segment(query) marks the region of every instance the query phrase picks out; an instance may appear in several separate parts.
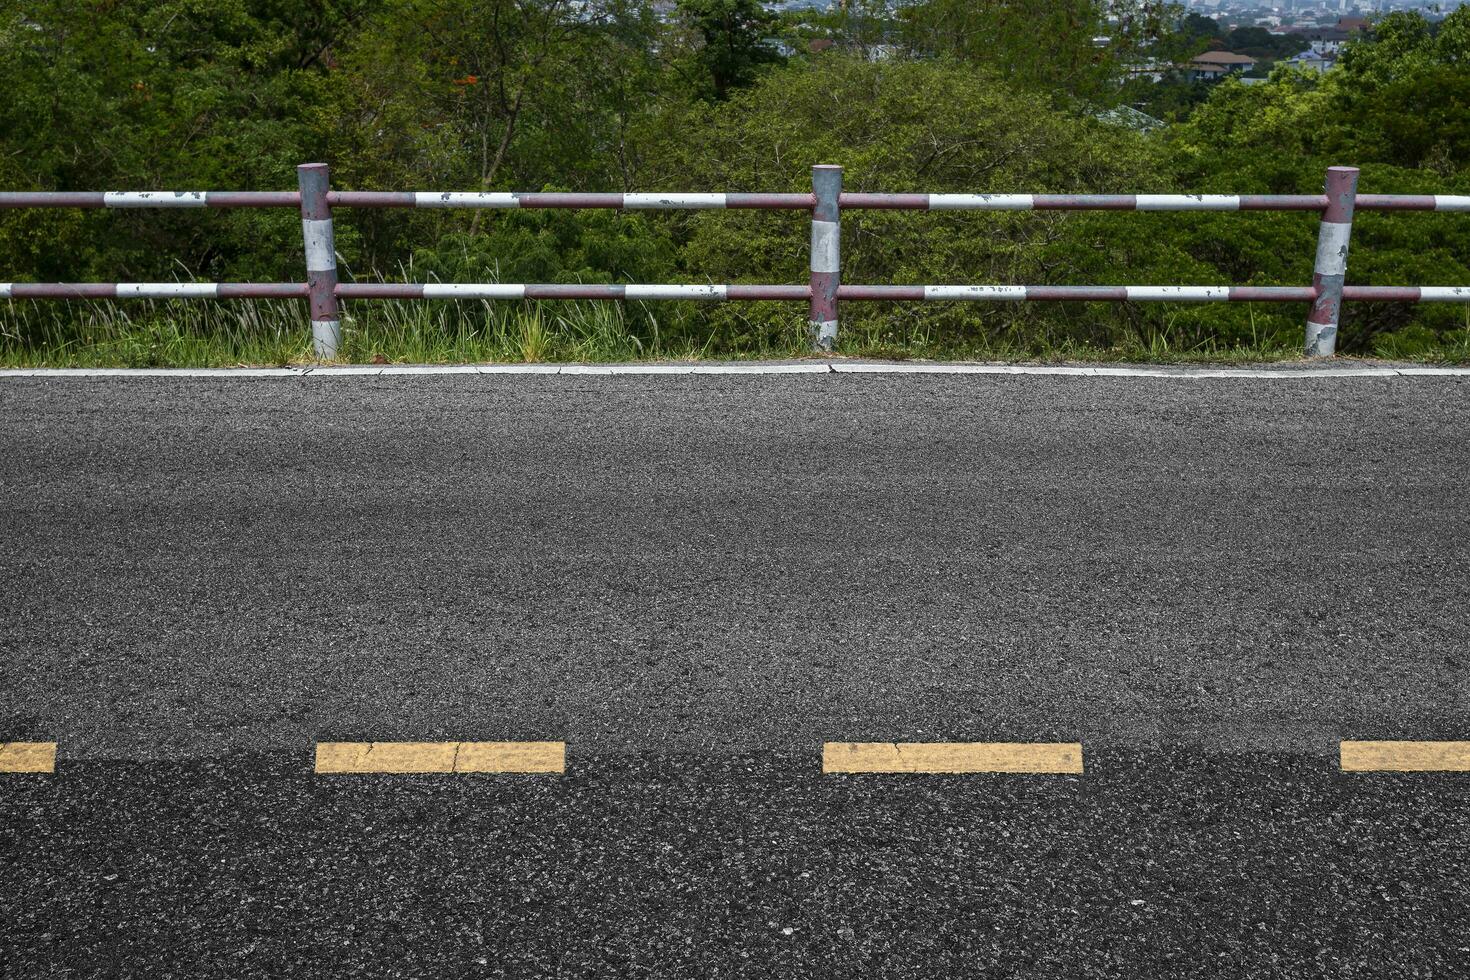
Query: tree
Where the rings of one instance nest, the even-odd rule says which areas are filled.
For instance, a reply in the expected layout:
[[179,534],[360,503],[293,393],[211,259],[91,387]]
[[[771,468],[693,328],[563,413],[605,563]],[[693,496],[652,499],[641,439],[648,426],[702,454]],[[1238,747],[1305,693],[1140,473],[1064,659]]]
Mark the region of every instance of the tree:
[[[681,139],[667,145],[661,171],[685,186],[777,190],[809,189],[809,167],[817,163],[843,163],[845,186],[855,191],[1000,192],[1132,191],[1149,181],[1155,162],[1141,137],[1129,130],[1057,110],[1045,95],[1017,88],[976,67],[951,61],[898,59],[874,63],[840,53],[771,71],[726,102],[697,107],[679,126]],[[1108,282],[1107,257],[1084,224],[1060,213],[921,213],[854,210],[844,215],[843,275],[848,282]],[[683,253],[690,274],[711,281],[786,282],[802,272],[807,259],[801,216],[704,211],[694,219]],[[935,304],[898,311],[880,304],[850,304],[843,313],[849,330],[885,332],[899,322],[921,333],[958,335],[965,329],[1002,332],[1012,325],[1065,316],[1082,335],[1111,329],[1077,310]],[[706,313],[733,346],[762,314],[772,323],[779,314],[732,307]]]
[[[289,4],[265,0],[161,0],[148,4],[80,4],[66,0],[37,0],[0,14],[0,168],[0,187],[56,190],[240,188],[268,189],[293,186],[292,166],[322,153],[324,141],[316,114],[333,87],[330,51],[355,33],[374,0],[310,0]],[[202,216],[155,212],[134,214],[21,211],[0,214],[0,254],[24,248],[19,267],[46,278],[278,277],[286,274],[293,220],[281,212],[235,211]]]
[[[1436,34],[1418,14],[1392,14],[1377,26],[1375,35],[1350,42],[1336,68],[1320,74],[1287,66],[1277,67],[1266,84],[1247,86],[1229,80],[1215,87],[1208,101],[1171,135],[1176,182],[1204,190],[1271,193],[1320,193],[1325,167],[1338,163],[1360,166],[1362,193],[1467,193],[1470,182],[1470,84],[1462,67],[1470,53],[1470,6],[1449,15]],[[1362,211],[1355,220],[1350,272],[1355,282],[1390,283],[1470,282],[1470,231],[1462,223],[1410,221]],[[1344,350],[1371,349],[1378,334],[1403,328],[1446,331],[1455,328],[1458,311],[1442,307],[1395,304],[1356,304],[1344,335]],[[1250,248],[1241,269],[1253,269],[1258,281],[1305,280],[1307,243],[1282,244],[1275,259],[1267,248]],[[1238,224],[1230,247],[1243,251],[1255,231]]]
[[1196,12],[1190,11],[1182,18],[1177,33],[1192,42],[1199,41],[1207,41],[1221,37],[1223,33],[1217,21]]
[[1223,47],[1227,50],[1264,59],[1274,59],[1285,58],[1307,49],[1311,45],[1302,34],[1272,34],[1262,26],[1236,27],[1223,38]]
[[717,101],[725,101],[734,89],[749,85],[763,66],[774,64],[783,59],[767,39],[776,24],[776,18],[755,0],[678,0],[677,8],[680,20],[698,36],[692,58],[703,93]]

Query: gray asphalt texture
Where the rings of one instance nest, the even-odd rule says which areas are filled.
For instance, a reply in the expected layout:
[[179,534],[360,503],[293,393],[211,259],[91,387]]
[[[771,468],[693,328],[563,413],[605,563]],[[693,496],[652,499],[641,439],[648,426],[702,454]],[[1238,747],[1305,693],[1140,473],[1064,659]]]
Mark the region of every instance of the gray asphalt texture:
[[[1252,380],[814,375],[796,376],[302,378],[257,380],[3,379],[0,395],[0,738],[59,741],[55,776],[0,776],[0,976],[685,976],[1440,977],[1470,973],[1470,774],[1342,774],[1339,738],[1470,739],[1469,382],[1452,378]],[[309,770],[316,740],[566,739],[567,776],[315,777]],[[819,749],[825,740],[1083,741],[1084,776],[822,776]]]

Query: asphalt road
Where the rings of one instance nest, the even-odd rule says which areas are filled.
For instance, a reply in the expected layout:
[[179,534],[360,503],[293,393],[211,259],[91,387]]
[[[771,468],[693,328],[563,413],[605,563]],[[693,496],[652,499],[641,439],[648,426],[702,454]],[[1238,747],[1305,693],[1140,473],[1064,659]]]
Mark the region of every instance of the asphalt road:
[[[238,380],[0,379],[0,739],[57,741],[55,775],[0,774],[0,976],[665,976],[1448,977],[1470,971],[1470,773],[1342,773],[1339,739],[1470,739],[1470,380],[1457,378],[1198,379],[814,375],[804,376],[299,378]],[[1081,741],[1083,775],[822,775],[824,741]],[[321,776],[311,771],[317,741],[565,740],[566,775]]]

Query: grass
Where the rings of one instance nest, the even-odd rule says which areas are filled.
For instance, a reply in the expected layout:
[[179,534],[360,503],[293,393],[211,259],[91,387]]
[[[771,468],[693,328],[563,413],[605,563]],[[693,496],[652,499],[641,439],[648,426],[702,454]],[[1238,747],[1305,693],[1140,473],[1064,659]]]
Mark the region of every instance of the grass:
[[[795,304],[726,309],[714,317],[690,304],[447,302],[389,302],[355,303],[345,318],[341,362],[418,364],[725,359],[779,359],[809,356],[803,311]],[[13,300],[0,305],[0,367],[171,367],[280,366],[315,363],[303,305],[292,301],[218,303],[167,301],[43,303]],[[1176,314],[1157,326],[1122,332],[1105,345],[1076,340],[1043,320],[986,322],[977,315],[974,323],[942,335],[918,317],[858,317],[845,322],[838,347],[841,355],[890,359],[1184,363],[1258,363],[1300,359],[1300,336],[1294,331],[1232,343],[1190,333],[1200,327]],[[1442,363],[1470,363],[1470,311],[1464,329],[1445,334],[1417,328],[1376,338],[1370,354],[1386,358]]]

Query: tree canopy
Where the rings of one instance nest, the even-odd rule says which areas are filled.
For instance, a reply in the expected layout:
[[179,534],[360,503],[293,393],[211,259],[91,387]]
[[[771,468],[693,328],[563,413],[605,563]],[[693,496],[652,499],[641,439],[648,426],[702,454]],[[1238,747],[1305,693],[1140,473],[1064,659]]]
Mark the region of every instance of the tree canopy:
[[[878,191],[1315,192],[1329,163],[1362,165],[1364,192],[1470,192],[1470,7],[1432,25],[1418,14],[1392,13],[1346,47],[1339,66],[1324,74],[1279,66],[1266,83],[1181,86],[1167,128],[1147,135],[1100,118],[1140,90],[1120,83],[1126,65],[1220,38],[1218,24],[1150,3],[926,0],[901,6],[855,0],[841,10],[770,15],[754,0],[680,0],[671,17],[638,0],[222,0],[122,4],[35,0],[0,15],[0,185],[7,189],[269,189],[293,186],[296,163],[327,160],[336,186],[362,189],[787,190],[806,188],[811,163],[844,163],[849,188]],[[1094,282],[1301,283],[1309,280],[1315,225],[1298,215],[955,215],[854,212],[848,215],[845,275],[852,282]],[[806,243],[798,216],[722,213],[357,211],[338,217],[344,276],[569,281],[801,281]],[[9,280],[293,280],[301,277],[296,217],[283,211],[171,212],[0,211],[0,250]],[[946,334],[1063,335],[1101,344],[1128,332],[1181,329],[1168,308],[929,306],[905,309],[870,304],[844,314],[864,329]],[[1354,282],[1470,284],[1470,228],[1443,216],[1362,216],[1350,266]],[[1452,331],[1457,310],[1370,305],[1343,334],[1348,350],[1389,331]],[[1300,329],[1298,309],[1191,308],[1193,334],[1227,337]],[[676,313],[688,329],[733,336],[784,315],[776,308],[730,307]],[[1261,41],[1252,28],[1222,40]]]

